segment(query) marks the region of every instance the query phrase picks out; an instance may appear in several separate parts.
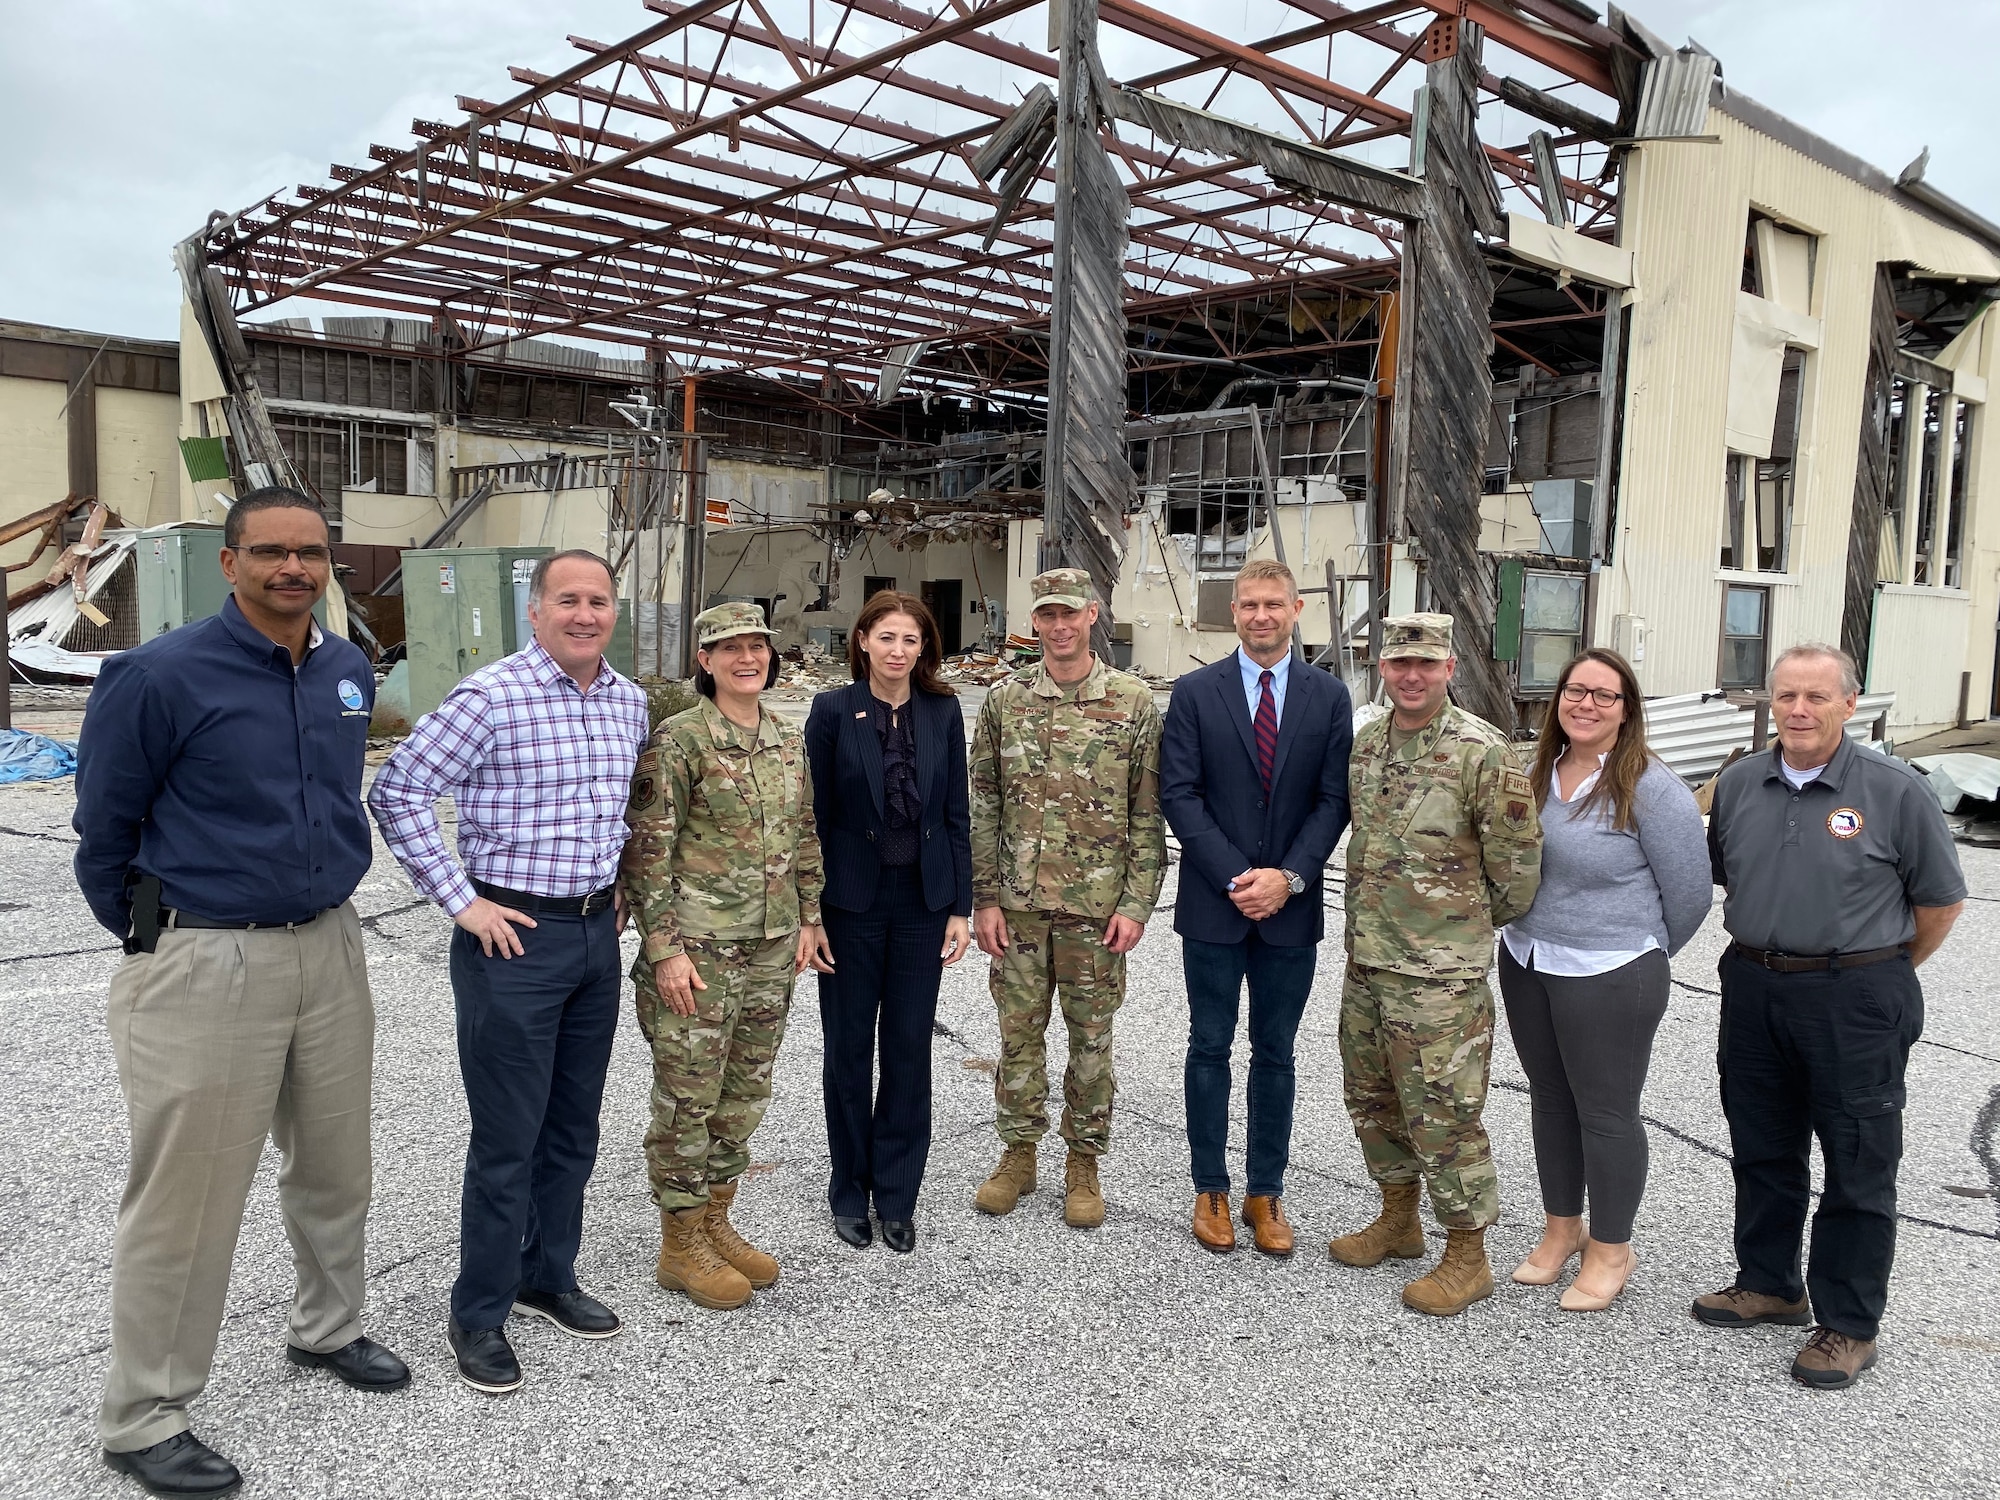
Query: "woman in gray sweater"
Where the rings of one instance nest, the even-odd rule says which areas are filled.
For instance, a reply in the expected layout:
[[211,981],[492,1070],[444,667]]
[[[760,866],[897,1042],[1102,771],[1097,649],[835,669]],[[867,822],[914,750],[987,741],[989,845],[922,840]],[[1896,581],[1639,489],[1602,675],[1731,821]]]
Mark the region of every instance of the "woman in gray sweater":
[[[1530,911],[1503,930],[1498,963],[1509,1031],[1531,1086],[1533,1136],[1547,1222],[1540,1244],[1512,1275],[1523,1285],[1553,1285],[1572,1256],[1581,1254],[1579,1272],[1559,1304],[1570,1311],[1603,1310],[1621,1292],[1636,1260],[1629,1239],[1648,1170],[1648,1144],[1639,1109],[1654,1036],[1668,1004],[1671,958],[1701,926],[1713,897],[1704,826],[1690,791],[1645,745],[1642,697],[1631,668],[1618,653],[1593,647],[1566,665],[1544,723],[1532,776],[1544,830],[1540,888]],[[1591,1217],[1587,1235],[1581,1217],[1587,1195]]]

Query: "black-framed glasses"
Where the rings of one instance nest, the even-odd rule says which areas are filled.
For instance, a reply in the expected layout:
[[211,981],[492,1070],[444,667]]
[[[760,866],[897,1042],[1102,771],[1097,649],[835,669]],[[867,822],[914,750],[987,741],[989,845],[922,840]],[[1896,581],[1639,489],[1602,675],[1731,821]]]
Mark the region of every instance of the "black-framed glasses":
[[231,549],[246,554],[265,565],[282,565],[290,556],[296,556],[302,564],[311,567],[326,566],[332,559],[330,546],[317,544],[291,548],[275,544],[252,544],[237,546]]
[[1622,692],[1600,688],[1591,689],[1580,684],[1571,683],[1564,686],[1561,695],[1564,701],[1573,704],[1581,704],[1588,697],[1600,708],[1609,708],[1622,701],[1625,696]]

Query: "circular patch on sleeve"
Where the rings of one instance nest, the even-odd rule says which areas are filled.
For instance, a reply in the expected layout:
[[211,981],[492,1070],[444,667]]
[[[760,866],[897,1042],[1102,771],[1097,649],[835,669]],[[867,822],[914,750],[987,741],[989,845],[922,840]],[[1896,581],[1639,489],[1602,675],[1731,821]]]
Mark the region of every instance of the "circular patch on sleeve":
[[1866,821],[1860,811],[1850,807],[1840,807],[1830,813],[1826,820],[1829,833],[1837,839],[1845,840],[1855,838],[1862,830]]

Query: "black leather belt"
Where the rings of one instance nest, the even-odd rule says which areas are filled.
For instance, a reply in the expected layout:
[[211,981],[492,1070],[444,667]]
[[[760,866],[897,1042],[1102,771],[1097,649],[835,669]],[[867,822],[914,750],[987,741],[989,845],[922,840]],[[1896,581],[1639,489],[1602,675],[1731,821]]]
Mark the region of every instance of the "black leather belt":
[[544,896],[497,886],[473,878],[471,883],[478,894],[501,905],[510,907],[530,915],[587,916],[611,908],[614,903],[615,885],[584,895],[558,897]]
[[1827,955],[1794,955],[1755,949],[1740,943],[1731,943],[1731,952],[1751,963],[1779,973],[1820,972],[1866,966],[1907,956],[1907,944],[1869,950]]
[[332,907],[299,919],[287,921],[251,922],[218,920],[175,909],[163,909],[160,915],[161,929],[248,930],[292,929],[308,925]]

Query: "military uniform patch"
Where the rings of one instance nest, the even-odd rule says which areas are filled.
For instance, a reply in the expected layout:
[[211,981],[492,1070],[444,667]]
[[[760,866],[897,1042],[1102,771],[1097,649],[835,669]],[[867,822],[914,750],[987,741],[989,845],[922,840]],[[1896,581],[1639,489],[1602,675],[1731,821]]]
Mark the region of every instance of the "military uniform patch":
[[633,786],[630,805],[635,810],[645,808],[653,802],[656,788],[654,779],[650,776],[641,776]]
[[1517,832],[1525,831],[1529,825],[1533,802],[1531,785],[1526,775],[1520,771],[1509,769],[1503,773],[1503,792],[1506,798],[1502,814],[1503,820],[1510,830]]

